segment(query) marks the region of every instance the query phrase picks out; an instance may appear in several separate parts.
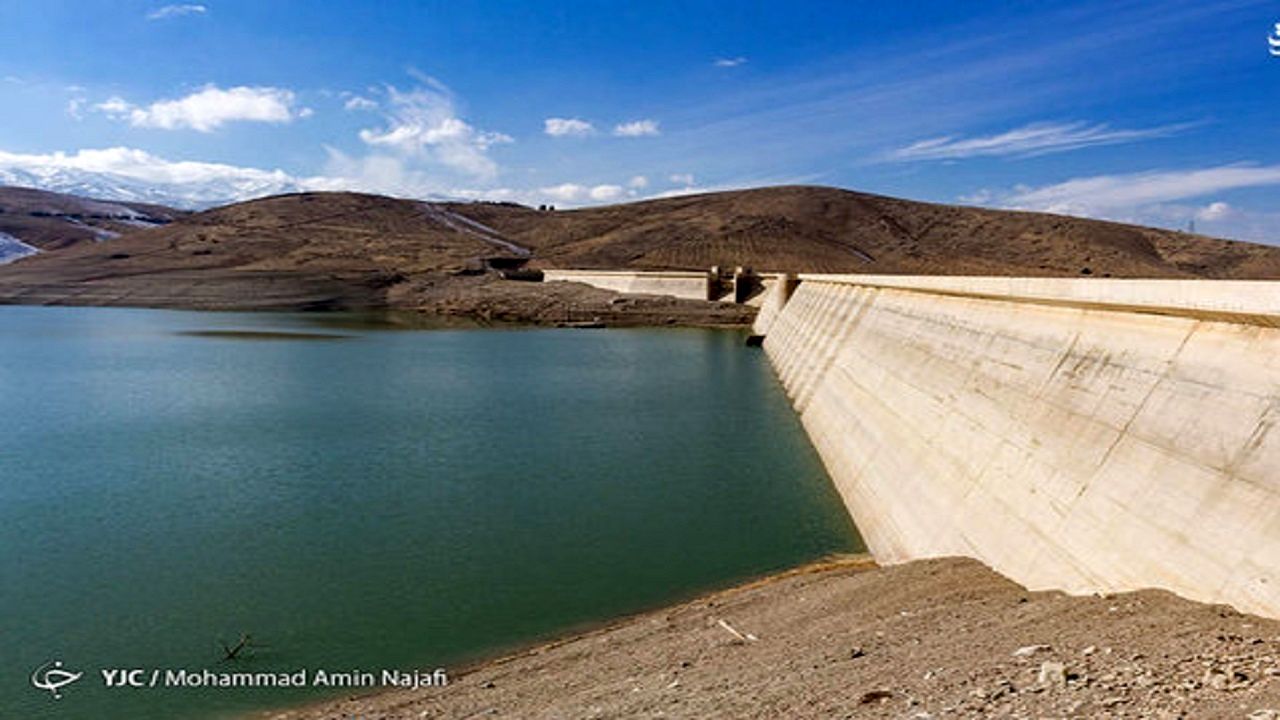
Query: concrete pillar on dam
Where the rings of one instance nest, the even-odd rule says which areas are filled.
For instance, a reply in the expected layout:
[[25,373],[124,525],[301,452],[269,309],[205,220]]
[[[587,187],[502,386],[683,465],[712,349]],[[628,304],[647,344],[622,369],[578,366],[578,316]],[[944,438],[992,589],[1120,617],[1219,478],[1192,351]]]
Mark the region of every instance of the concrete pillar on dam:
[[947,555],[971,556],[1032,589],[1060,589],[1076,593],[1159,587],[1196,600],[1228,603],[1242,610],[1280,618],[1280,432],[1273,430],[1280,421],[1280,283],[1266,282],[801,275],[791,294],[786,281],[769,288],[755,330],[819,454],[874,555],[884,564]]

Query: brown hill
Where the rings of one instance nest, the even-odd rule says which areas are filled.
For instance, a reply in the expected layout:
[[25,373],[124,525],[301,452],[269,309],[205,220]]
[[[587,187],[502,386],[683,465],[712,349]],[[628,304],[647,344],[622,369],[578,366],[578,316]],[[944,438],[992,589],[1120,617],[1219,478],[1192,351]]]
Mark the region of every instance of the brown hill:
[[609,295],[574,295],[542,285],[499,282],[492,274],[476,275],[482,259],[529,262],[536,267],[703,269],[712,265],[748,265],[760,270],[885,273],[1148,277],[1280,278],[1280,248],[1107,222],[1048,215],[928,204],[820,187],[781,187],[690,196],[571,211],[543,212],[507,203],[428,203],[349,193],[310,193],[261,199],[195,214],[163,227],[136,231],[106,243],[83,244],[21,260],[0,268],[0,302],[110,304],[186,307],[286,308],[388,307],[539,320],[609,310]]
[[78,244],[112,240],[132,231],[164,225],[186,216],[187,212],[156,205],[98,200],[22,187],[0,186],[0,232],[42,250],[57,250]]
[[1280,278],[1280,248],[1116,223],[1054,215],[931,204],[824,187],[787,186],[688,196],[581,210],[546,213],[511,205],[473,204],[453,207],[535,250],[538,263],[548,266],[594,268],[620,267],[701,269],[713,265],[750,265],[759,270],[830,272],[1068,276],[1260,278]]
[[516,254],[469,231],[446,210],[416,202],[349,193],[281,195],[197,213],[169,226],[129,234],[107,243],[77,246],[20,260],[0,269],[0,301],[32,303],[117,304],[152,306],[265,308],[373,307],[388,305],[387,290],[409,277],[457,270],[477,258]]

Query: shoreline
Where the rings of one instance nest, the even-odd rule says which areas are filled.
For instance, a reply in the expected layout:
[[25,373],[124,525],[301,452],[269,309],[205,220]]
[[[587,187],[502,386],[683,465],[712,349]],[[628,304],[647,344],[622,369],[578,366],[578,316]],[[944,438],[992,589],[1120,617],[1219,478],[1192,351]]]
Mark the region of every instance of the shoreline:
[[[586,639],[599,637],[623,628],[652,614],[673,611],[730,597],[738,593],[770,585],[791,578],[840,570],[870,572],[880,568],[869,552],[831,555],[790,568],[749,578],[733,585],[700,593],[669,603],[643,608],[606,619],[569,626],[547,638],[478,655],[447,669],[450,685],[463,677],[486,668],[505,666]],[[385,687],[344,698],[335,697],[306,701],[298,704],[248,712],[238,716],[242,720],[292,720],[296,717],[308,717],[311,712],[321,712],[338,703],[370,701],[390,695],[416,691],[397,688]]]
[[632,616],[454,670],[445,688],[392,689],[244,715],[245,719],[305,720],[349,718],[526,717],[718,717],[731,718],[1089,716],[1274,718],[1280,703],[1280,622],[1191,601],[1155,589],[1093,597],[1029,591],[972,560],[948,557],[880,568],[864,556],[859,560],[811,564]]
[[749,331],[753,325],[750,319],[719,323],[690,321],[664,322],[610,322],[610,318],[602,318],[600,323],[540,322],[533,320],[498,320],[463,314],[441,314],[428,309],[411,309],[389,306],[345,308],[306,309],[283,307],[212,307],[172,305],[124,304],[82,304],[57,302],[41,303],[14,302],[0,299],[0,308],[59,308],[141,310],[184,313],[271,314],[301,315],[318,319],[321,326],[335,320],[334,327],[342,327],[345,321],[360,327],[391,330],[521,330],[544,329],[704,329],[708,330]]
[[573,282],[540,282],[505,280],[492,273],[477,275],[427,273],[406,277],[388,285],[378,285],[377,278],[231,271],[215,276],[191,274],[127,275],[89,279],[68,271],[68,277],[26,276],[21,265],[0,276],[0,305],[98,307],[114,307],[237,312],[359,312],[415,315],[444,322],[470,322],[480,325],[524,325],[548,327],[748,327],[755,318],[756,308],[744,304],[683,299],[660,295],[624,294]]

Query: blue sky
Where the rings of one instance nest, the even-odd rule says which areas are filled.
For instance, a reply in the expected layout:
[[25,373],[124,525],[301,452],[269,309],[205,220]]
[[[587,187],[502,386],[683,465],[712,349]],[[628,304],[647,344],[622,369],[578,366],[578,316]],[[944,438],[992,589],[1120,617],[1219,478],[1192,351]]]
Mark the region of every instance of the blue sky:
[[1267,38],[1280,20],[1280,4],[1247,0],[1178,2],[620,2],[237,2],[214,0],[195,3],[0,1],[0,168],[102,172],[154,183],[232,182],[243,195],[278,186],[364,190],[410,196],[444,195],[572,206],[702,190],[785,183],[823,184],[924,200],[1052,211],[1200,230],[1233,237],[1280,241],[1280,166],[1271,91],[1280,87],[1280,58],[1269,54]]

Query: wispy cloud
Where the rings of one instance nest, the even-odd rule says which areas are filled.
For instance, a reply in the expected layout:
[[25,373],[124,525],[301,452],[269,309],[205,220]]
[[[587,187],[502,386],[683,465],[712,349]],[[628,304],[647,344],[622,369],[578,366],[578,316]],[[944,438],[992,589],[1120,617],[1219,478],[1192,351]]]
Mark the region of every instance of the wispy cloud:
[[740,66],[747,63],[748,59],[746,57],[738,56],[737,57],[725,58],[718,58],[712,62],[714,67],[723,68],[731,68]]
[[[490,179],[497,175],[498,165],[487,153],[492,146],[514,142],[513,138],[503,133],[479,130],[460,117],[451,91],[440,82],[432,80],[430,86],[422,86],[409,91],[401,91],[389,85],[386,89],[388,107],[383,112],[385,124],[380,128],[367,128],[359,131],[359,138],[370,147],[391,152],[402,159],[436,164],[473,177]],[[375,159],[375,164],[383,161]]]
[[658,121],[650,119],[643,119],[619,124],[614,127],[613,134],[620,137],[633,137],[656,136],[661,134]]
[[[927,43],[915,34],[862,43],[840,55],[794,67],[769,67],[759,83],[729,86],[705,99],[649,110],[665,119],[664,161],[690,162],[702,167],[723,167],[733,157],[733,175],[800,174],[827,167],[824,179],[843,178],[862,183],[875,182],[878,171],[864,171],[851,175],[845,169],[868,164],[907,165],[907,161],[886,162],[886,150],[905,147],[924,138],[995,134],[1031,118],[1114,117],[1101,98],[1156,95],[1164,84],[1224,63],[1231,49],[1214,43],[1187,54],[1185,47],[1207,21],[1219,22],[1223,12],[1253,0],[1210,0],[1155,5],[1139,3],[1075,5],[1044,12],[1039,25],[1057,28],[1052,34],[1027,35],[1022,20],[980,17],[932,29]],[[1140,129],[1168,120],[1133,119],[1115,114],[1119,127]],[[1111,63],[1100,73],[1101,58],[1143,58],[1143,62]],[[1192,117],[1204,117],[1213,111],[1200,104],[1185,110]],[[653,165],[636,168],[654,172]]]
[[554,137],[573,136],[588,136],[595,133],[595,128],[590,122],[576,118],[565,118],[551,117],[544,120],[544,134]]
[[1029,124],[993,135],[967,137],[945,136],[922,140],[886,153],[883,159],[891,161],[914,161],[956,159],[987,156],[1031,156],[1070,151],[1087,147],[1127,143],[1175,135],[1193,126],[1189,123],[1168,125],[1139,129],[1125,129],[1111,128],[1107,123],[1091,124],[1081,122],[1063,123],[1041,122]]
[[207,6],[200,4],[171,4],[159,8],[147,14],[145,19],[153,21],[192,15],[202,15],[208,12]]
[[363,111],[376,110],[379,106],[377,102],[368,98],[358,95],[351,94],[347,96],[343,105],[344,110],[351,111]]
[[234,87],[225,89],[210,85],[179,99],[158,101],[146,106],[135,105],[119,97],[114,97],[95,105],[95,109],[117,119],[125,120],[135,127],[154,128],[169,130],[192,129],[202,132],[211,132],[229,123],[240,122],[287,123],[311,114],[310,109],[297,107],[295,94],[289,90],[271,87]]
[[83,120],[83,111],[86,101],[83,97],[73,97],[67,101],[66,114],[76,120]]
[[1077,215],[1104,217],[1112,213],[1129,211],[1140,206],[1196,198],[1241,188],[1280,185],[1280,165],[1228,165],[1208,168],[1146,172],[1085,177],[1039,187],[1019,187],[1008,193],[997,193],[992,196],[1004,207]]
[[1212,167],[1089,176],[1041,186],[1021,185],[1002,190],[985,188],[958,198],[961,202],[998,208],[1052,213],[1182,229],[1194,220],[1200,230],[1224,237],[1269,242],[1280,240],[1280,213],[1250,211],[1230,204],[1220,198],[1222,194],[1241,189],[1280,185],[1280,165],[1225,165]]

